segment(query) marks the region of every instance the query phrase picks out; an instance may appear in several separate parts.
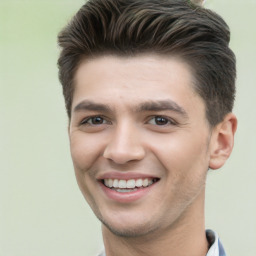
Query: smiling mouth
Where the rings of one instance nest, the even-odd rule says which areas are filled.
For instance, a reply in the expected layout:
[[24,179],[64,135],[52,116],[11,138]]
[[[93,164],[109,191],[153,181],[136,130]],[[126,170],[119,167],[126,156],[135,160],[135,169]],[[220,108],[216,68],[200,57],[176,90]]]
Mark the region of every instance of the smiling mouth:
[[134,192],[140,189],[142,189],[148,187],[157,182],[161,179],[158,178],[145,178],[141,179],[131,179],[127,180],[111,179],[105,179],[101,180],[102,184],[108,188],[117,192],[123,193]]

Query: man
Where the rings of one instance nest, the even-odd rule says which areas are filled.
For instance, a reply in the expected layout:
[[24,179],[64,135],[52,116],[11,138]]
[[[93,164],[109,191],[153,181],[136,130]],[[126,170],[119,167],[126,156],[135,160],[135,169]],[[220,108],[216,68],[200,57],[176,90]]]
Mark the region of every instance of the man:
[[90,0],[82,7],[58,37],[61,53],[58,63],[60,80],[62,84],[69,121],[69,133],[71,153],[78,184],[85,198],[102,224],[102,228],[105,250],[102,255],[113,256],[173,255],[178,256],[223,256],[225,253],[216,233],[209,230],[205,231],[204,215],[205,182],[208,169],[219,169],[228,158],[232,150],[237,121],[232,111],[235,91],[235,81],[236,71],[234,54],[228,47],[230,36],[228,27],[221,17],[209,10],[186,0]]

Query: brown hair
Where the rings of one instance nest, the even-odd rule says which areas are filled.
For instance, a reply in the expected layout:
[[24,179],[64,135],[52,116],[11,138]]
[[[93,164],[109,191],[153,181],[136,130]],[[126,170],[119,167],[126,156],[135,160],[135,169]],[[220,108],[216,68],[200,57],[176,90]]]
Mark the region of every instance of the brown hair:
[[235,94],[236,63],[234,54],[229,47],[230,35],[229,28],[223,19],[216,13],[192,3],[188,0],[90,0],[84,4],[71,21],[60,33],[58,37],[58,42],[61,48],[60,56],[58,61],[59,73],[59,78],[62,85],[68,116],[71,117],[71,109],[74,86],[74,77],[81,60],[105,54],[112,54],[124,56],[129,56],[144,53],[153,53],[178,56],[185,60],[192,68],[195,80],[195,88],[197,92],[204,100],[206,107],[206,115],[210,125],[214,126],[223,120],[224,116],[232,111]]

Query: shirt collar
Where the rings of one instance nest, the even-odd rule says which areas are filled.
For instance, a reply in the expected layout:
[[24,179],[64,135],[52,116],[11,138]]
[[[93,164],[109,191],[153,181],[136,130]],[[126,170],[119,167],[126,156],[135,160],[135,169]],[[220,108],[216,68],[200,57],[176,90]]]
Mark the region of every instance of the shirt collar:
[[209,250],[206,256],[226,256],[226,254],[223,247],[222,243],[220,241],[217,233],[211,230],[206,230],[206,235],[208,242],[210,246]]

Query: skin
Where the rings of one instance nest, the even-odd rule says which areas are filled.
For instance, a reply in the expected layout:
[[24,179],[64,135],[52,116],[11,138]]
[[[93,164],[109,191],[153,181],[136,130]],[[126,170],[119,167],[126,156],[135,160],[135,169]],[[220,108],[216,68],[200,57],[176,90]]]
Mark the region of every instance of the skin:
[[[210,127],[205,115],[205,103],[193,88],[193,76],[188,66],[179,59],[153,55],[130,57],[109,56],[99,57],[82,62],[77,71],[75,78],[75,86],[69,130],[70,146],[77,182],[85,198],[96,215],[103,223],[102,229],[105,247],[107,256],[152,255],[182,255],[200,256],[206,255],[208,246],[205,235],[204,218],[204,205],[205,183],[208,168],[216,169],[222,166],[232,151],[234,135],[237,121],[233,114],[229,113],[220,124],[215,127]],[[126,174],[137,173],[160,179],[145,196],[130,202],[118,202],[107,197],[101,187],[99,179],[110,172]]]

